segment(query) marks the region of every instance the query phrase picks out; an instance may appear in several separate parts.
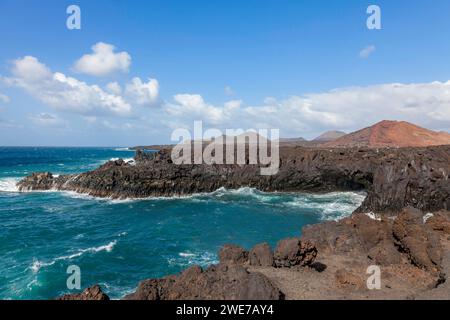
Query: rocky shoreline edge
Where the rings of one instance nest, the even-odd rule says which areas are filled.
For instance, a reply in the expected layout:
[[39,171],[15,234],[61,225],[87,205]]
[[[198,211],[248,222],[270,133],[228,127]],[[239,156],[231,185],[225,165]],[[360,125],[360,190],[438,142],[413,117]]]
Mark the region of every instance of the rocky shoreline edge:
[[[363,148],[331,149],[307,149],[299,147],[281,147],[280,152],[280,170],[276,176],[260,176],[258,165],[174,165],[170,159],[170,148],[149,155],[138,150],[135,157],[135,166],[121,160],[109,162],[95,170],[77,175],[54,176],[50,173],[34,173],[18,183],[20,191],[53,189],[79,192],[99,197],[124,198],[141,198],[153,196],[172,196],[214,191],[222,187],[233,189],[241,187],[253,187],[263,191],[296,191],[319,192],[365,190],[368,195],[359,208],[349,217],[337,222],[325,222],[303,228],[301,237],[281,240],[273,251],[266,243],[258,245],[248,251],[232,245],[225,245],[219,253],[220,263],[204,268],[194,266],[177,275],[141,281],[135,292],[123,298],[145,300],[201,299],[424,299],[429,298],[450,299],[450,281],[446,281],[450,273],[450,211],[450,146],[422,148],[367,149]],[[58,299],[102,300],[108,298],[97,285],[77,294],[64,295]],[[380,269],[381,288],[372,290],[367,287],[368,269],[371,265]]]
[[[301,237],[280,240],[274,250],[266,243],[259,244],[248,251],[241,247],[229,244],[222,247],[219,253],[220,263],[203,269],[199,266],[192,266],[179,274],[157,279],[150,279],[140,282],[135,292],[121,298],[128,300],[193,300],[197,299],[218,300],[350,299],[450,299],[450,212],[443,210],[432,214],[408,207],[395,217],[383,217],[377,220],[365,214],[358,213],[337,222],[331,221],[304,227]],[[96,284],[78,294],[67,294],[57,298],[61,300],[105,300],[110,298]],[[370,276],[367,272],[370,266],[380,267],[380,289],[371,289],[366,285]]]

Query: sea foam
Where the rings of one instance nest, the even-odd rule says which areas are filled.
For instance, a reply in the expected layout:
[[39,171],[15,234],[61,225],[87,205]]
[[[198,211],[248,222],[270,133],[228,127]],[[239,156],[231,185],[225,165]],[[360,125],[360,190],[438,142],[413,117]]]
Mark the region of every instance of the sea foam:
[[320,211],[321,220],[339,220],[348,216],[362,203],[366,196],[366,192],[334,192],[321,194],[272,192],[264,192],[255,188],[247,187],[243,187],[236,189],[228,189],[221,187],[215,191],[208,193],[196,193],[189,195],[159,196],[154,196],[138,198],[127,198],[119,199],[95,197],[87,194],[82,194],[71,191],[63,191],[63,194],[73,198],[77,198],[89,200],[105,201],[113,205],[142,201],[173,201],[188,200],[194,202],[222,201],[221,202],[233,201],[239,198],[245,199],[250,198],[259,203],[265,203],[269,205],[287,207],[293,207],[301,209],[315,209]]
[[106,245],[104,245],[96,247],[92,247],[78,250],[78,252],[68,255],[60,256],[53,259],[48,262],[38,261],[40,260],[34,260],[30,268],[33,272],[33,273],[37,273],[43,267],[47,267],[53,265],[57,262],[63,260],[70,260],[74,258],[79,257],[86,253],[95,253],[103,251],[110,252],[112,251],[117,243],[117,240],[112,241]]
[[183,267],[194,265],[199,265],[204,267],[209,265],[218,263],[217,255],[211,252],[194,252],[188,251],[186,252],[180,252],[177,257],[171,257],[167,259],[168,263],[171,265],[175,265]]
[[0,180],[0,192],[19,192],[19,188],[18,190],[17,184],[20,180],[20,178],[3,178],[1,179]]

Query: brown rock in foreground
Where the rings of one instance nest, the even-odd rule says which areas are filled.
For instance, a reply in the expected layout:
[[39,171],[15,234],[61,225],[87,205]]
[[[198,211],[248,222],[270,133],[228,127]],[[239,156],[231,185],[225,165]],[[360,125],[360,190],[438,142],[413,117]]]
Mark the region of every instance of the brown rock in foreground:
[[417,266],[433,272],[439,272],[441,268],[442,254],[443,256],[439,233],[433,232],[430,226],[424,223],[424,216],[422,212],[416,209],[410,208],[402,211],[396,219],[392,227],[393,234],[400,249],[405,253],[406,253],[410,261]]
[[433,214],[431,214],[427,217],[423,218],[426,220],[426,224],[430,226],[434,231],[437,231],[443,234],[450,234],[450,212],[443,210],[440,211]]
[[[286,296],[286,299],[427,299],[433,298],[450,300],[450,235],[445,228],[439,228],[431,218],[435,217],[444,225],[450,222],[450,212],[442,211],[433,213],[421,212],[413,208],[406,208],[397,216],[355,214],[339,221],[329,221],[303,228],[302,241],[309,241],[317,247],[318,253],[314,263],[310,267],[298,268],[250,267],[249,272],[261,272],[274,282]],[[380,270],[380,290],[367,288],[369,277],[373,275],[374,268]],[[408,240],[400,243],[396,235],[403,233],[399,229],[404,230],[402,241],[407,237],[416,235],[425,242],[418,244]],[[315,266],[320,264],[321,268]]]
[[246,263],[248,259],[248,252],[244,249],[242,247],[230,244],[226,244],[220,249],[219,254],[219,259],[221,264],[236,264],[241,265]]
[[268,243],[263,243],[255,246],[250,250],[249,255],[249,264],[252,266],[258,266],[269,267],[273,266],[274,262],[274,256],[271,248]]
[[336,271],[335,275],[336,285],[341,288],[344,288],[352,290],[362,289],[365,285],[364,281],[361,276],[360,276],[345,269],[340,269]]
[[57,300],[109,300],[109,298],[101,289],[99,285],[95,285],[86,289],[81,293],[77,294],[66,294],[62,296],[57,298]]
[[272,283],[267,277],[259,273],[249,273],[243,266],[219,264],[211,266],[204,270],[198,266],[194,266],[186,270],[179,275],[170,276],[160,279],[155,279],[145,280],[140,283],[135,293],[126,296],[124,299],[131,300],[241,300],[275,300],[284,299],[284,294],[276,287]]
[[[400,214],[394,217],[355,214],[339,221],[330,221],[305,227],[301,238],[289,238],[280,241],[273,258],[271,247],[265,243],[257,245],[249,251],[237,246],[227,245],[220,251],[222,263],[203,269],[198,266],[194,266],[177,275],[168,276],[160,279],[151,279],[142,281],[134,293],[123,299],[152,300],[204,299],[220,299],[243,300],[304,299],[450,299],[450,230],[438,227],[437,220],[444,226],[450,225],[450,212],[444,211],[425,213],[413,208],[405,208]],[[366,284],[369,276],[367,268],[377,266],[380,270],[381,290],[370,290]],[[76,295],[65,295],[63,299],[86,299],[98,297],[96,289]],[[414,241],[416,235],[420,242]]]
[[313,263],[317,255],[317,249],[311,242],[307,241],[302,241],[298,238],[290,238],[288,239],[284,239],[279,241],[275,250],[274,255],[274,266],[279,267],[307,266]]

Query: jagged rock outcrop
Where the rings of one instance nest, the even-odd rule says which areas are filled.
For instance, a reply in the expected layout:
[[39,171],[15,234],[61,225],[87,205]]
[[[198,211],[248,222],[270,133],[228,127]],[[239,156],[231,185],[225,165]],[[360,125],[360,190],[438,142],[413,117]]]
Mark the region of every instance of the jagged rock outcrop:
[[[437,285],[442,279],[442,265],[443,251],[440,232],[448,229],[436,227],[436,220],[432,220],[433,215],[426,220],[426,213],[411,207],[403,209],[395,218],[383,216],[378,219],[364,214],[356,214],[337,222],[331,221],[304,227],[302,231],[302,240],[313,243],[323,255],[332,255],[354,257],[367,257],[376,265],[383,267],[395,265],[411,265],[428,272]],[[445,226],[450,220],[446,211],[442,211],[435,217]]]
[[57,300],[109,300],[109,297],[104,293],[103,292],[99,285],[95,285],[85,289],[82,293],[74,294],[66,294],[62,296],[57,298]]
[[33,173],[29,176],[25,177],[21,182],[22,188],[21,186],[21,190],[37,190],[35,191],[44,190],[48,190],[53,188],[55,181],[54,176],[49,172],[45,172],[41,173]]
[[274,262],[274,255],[272,250],[269,244],[267,243],[262,243],[253,247],[249,252],[248,258],[250,266],[257,266],[268,267],[273,266]]
[[370,212],[395,213],[407,206],[413,206],[421,210],[432,211],[450,208],[450,145],[425,148],[382,149],[363,149],[359,148],[337,149],[310,149],[298,147],[280,147],[280,168],[278,174],[271,176],[261,176],[259,165],[174,165],[170,158],[170,149],[165,149],[143,160],[139,155],[134,167],[122,161],[112,161],[95,170],[76,175],[63,175],[55,177],[48,173],[30,175],[17,184],[20,190],[36,190],[57,189],[74,191],[100,197],[125,198],[138,198],[154,196],[171,196],[214,191],[222,187],[230,189],[242,187],[253,187],[263,191],[295,191],[324,192],[350,190],[366,190],[368,195],[357,212]]
[[392,231],[397,244],[402,252],[406,253],[413,264],[428,271],[439,272],[441,268],[442,254],[442,248],[439,234],[433,231],[431,227],[424,222],[424,216],[422,212],[416,209],[408,208],[409,209],[403,210],[395,220],[392,227]]
[[[241,247],[233,245],[226,245],[219,251],[220,263],[203,269],[198,266],[193,266],[179,274],[157,279],[143,280],[134,292],[123,299],[150,300],[204,299],[260,299],[264,300],[283,299],[420,299],[431,297],[442,299],[450,299],[450,292],[448,288],[450,284],[450,229],[439,227],[438,222],[445,226],[450,225],[450,212],[442,211],[431,213],[422,212],[413,208],[405,208],[395,217],[385,215],[377,216],[357,213],[340,221],[329,221],[303,228],[303,235],[299,238],[291,238],[280,240],[274,253],[267,243],[259,244],[247,251]],[[381,290],[369,290],[366,282],[368,275],[366,270],[370,266],[378,266],[381,271]],[[81,294],[60,297],[66,299],[98,299],[98,289],[90,289]],[[415,234],[419,240],[415,242]]]
[[298,238],[287,238],[279,241],[275,250],[274,255],[274,265],[277,267],[308,266],[313,263],[317,255],[317,249],[311,242],[307,241],[302,241]]
[[426,224],[430,226],[433,230],[445,235],[450,233],[450,212],[442,210],[433,214],[428,214],[429,216],[424,218],[426,222]]
[[305,226],[302,230],[302,235],[301,240],[308,241],[316,246],[319,252],[344,254],[352,252],[373,255],[375,260],[377,250],[372,250],[375,248],[388,254],[392,253],[389,257],[387,263],[397,259],[396,255],[397,251],[394,247],[394,238],[392,234],[392,220],[386,217],[380,218],[379,221],[371,218],[365,214],[358,213],[338,221],[328,221],[313,225]]
[[[240,246],[225,244],[219,251],[220,264],[211,266],[204,270],[198,266],[191,267],[180,274],[157,279],[151,279],[142,281],[135,292],[124,299],[144,300],[214,299],[247,300],[275,300],[284,299],[284,295],[267,277],[260,273],[247,271],[249,266],[272,267],[274,260],[272,250],[266,242],[255,246],[249,252]],[[314,246],[307,242],[301,243],[298,238],[294,239],[282,240],[277,248],[278,252],[277,259],[278,267],[290,267],[295,266],[304,267],[309,265],[313,262],[317,252]]]
[[220,249],[219,254],[219,260],[221,264],[235,264],[242,265],[248,262],[248,251],[239,246],[234,245],[230,244],[226,244]]
[[135,292],[123,298],[130,300],[191,300],[193,299],[202,300],[277,300],[284,299],[284,294],[277,288],[272,283],[268,278],[259,273],[249,273],[243,266],[239,265],[220,264],[211,266],[204,270],[198,266],[194,266],[186,270],[179,275],[170,276],[160,279],[153,279],[142,281]]

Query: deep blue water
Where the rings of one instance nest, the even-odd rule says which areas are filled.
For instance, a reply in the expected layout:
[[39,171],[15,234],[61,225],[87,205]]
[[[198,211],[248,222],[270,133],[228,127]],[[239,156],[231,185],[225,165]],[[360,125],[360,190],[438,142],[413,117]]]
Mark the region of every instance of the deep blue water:
[[217,261],[217,251],[224,243],[236,243],[248,248],[260,242],[266,241],[273,245],[281,238],[300,235],[301,226],[327,219],[336,219],[349,214],[360,204],[364,197],[361,193],[334,193],[323,195],[293,194],[270,194],[247,188],[236,190],[219,190],[213,193],[181,198],[157,198],[135,201],[116,201],[92,198],[87,196],[63,192],[40,192],[18,193],[15,184],[18,179],[34,171],[50,171],[56,174],[73,173],[94,169],[111,158],[131,158],[134,152],[113,148],[0,148],[0,299],[50,299],[69,291],[66,286],[67,277],[66,270],[69,265],[78,265],[81,270],[81,287],[99,283],[112,298],[118,298],[132,291],[140,280],[152,277],[158,277],[178,272],[192,264],[208,265]]

